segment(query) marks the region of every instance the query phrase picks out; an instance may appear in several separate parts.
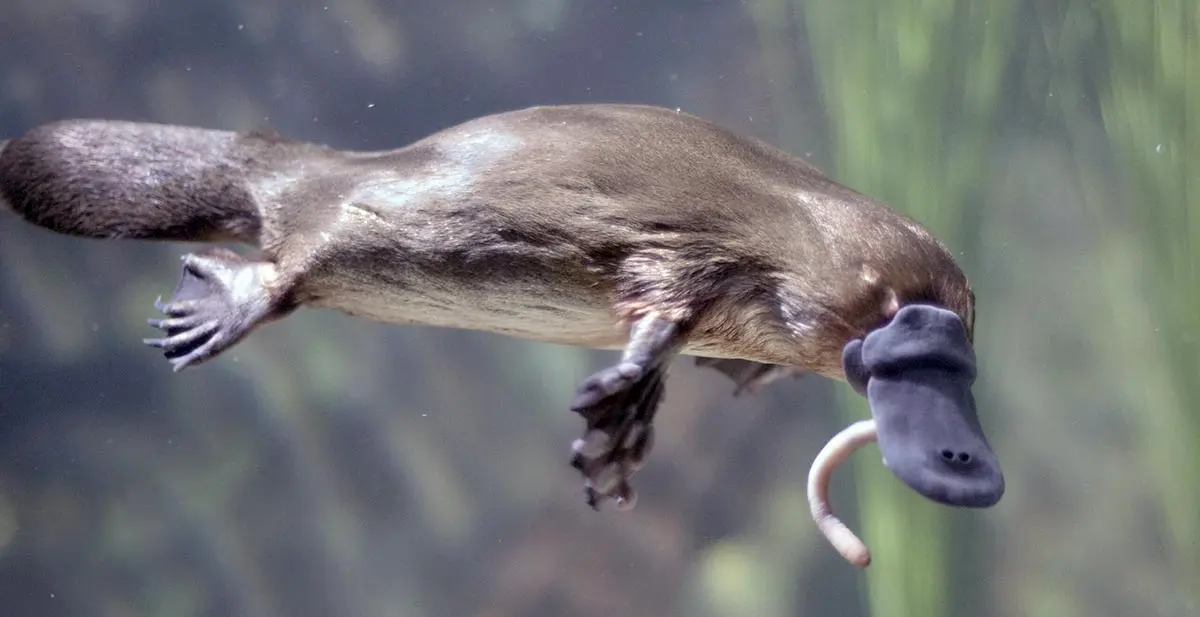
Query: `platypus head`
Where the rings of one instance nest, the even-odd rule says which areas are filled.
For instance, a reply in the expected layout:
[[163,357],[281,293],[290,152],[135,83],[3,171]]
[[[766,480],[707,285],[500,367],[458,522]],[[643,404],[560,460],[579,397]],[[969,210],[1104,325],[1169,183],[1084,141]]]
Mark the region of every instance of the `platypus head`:
[[986,439],[979,423],[971,387],[976,377],[976,358],[962,321],[954,312],[920,304],[902,307],[888,324],[873,331],[864,338],[850,341],[843,350],[843,367],[850,385],[868,399],[885,465],[912,489],[935,502],[955,506],[979,508],[995,505],[1004,494],[1005,484],[999,462]]

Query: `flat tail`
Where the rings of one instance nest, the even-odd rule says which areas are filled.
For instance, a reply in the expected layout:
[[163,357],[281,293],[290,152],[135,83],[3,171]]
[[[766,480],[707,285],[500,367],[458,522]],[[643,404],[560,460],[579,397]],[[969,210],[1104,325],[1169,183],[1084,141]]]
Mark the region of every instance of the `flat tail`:
[[267,142],[240,140],[236,133],[183,126],[84,118],[60,120],[41,125],[6,143],[0,154],[0,189],[8,207],[31,224],[62,234],[90,238],[199,242],[237,241],[256,245],[260,230],[259,206],[247,187],[266,165],[288,165],[298,157],[292,150],[276,148]]

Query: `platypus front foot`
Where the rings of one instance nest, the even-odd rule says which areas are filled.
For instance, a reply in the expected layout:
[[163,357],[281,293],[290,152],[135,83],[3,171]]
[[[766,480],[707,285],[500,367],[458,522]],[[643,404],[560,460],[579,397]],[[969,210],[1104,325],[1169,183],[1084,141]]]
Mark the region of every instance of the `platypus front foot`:
[[280,313],[277,297],[264,284],[264,276],[274,271],[273,263],[249,261],[227,249],[213,248],[184,256],[181,277],[173,294],[167,302],[156,301],[155,306],[167,318],[148,320],[150,325],[165,331],[166,337],[144,339],[145,344],[162,349],[176,372],[214,357],[246,336],[255,326]]
[[636,501],[636,493],[628,482],[632,474],[641,468],[653,444],[654,433],[653,418],[662,398],[665,370],[657,368],[645,373],[630,363],[622,363],[593,375],[582,384],[571,408],[585,417],[586,425],[584,435],[573,443],[571,464],[584,475],[587,504],[597,510],[604,499],[612,498],[620,509],[631,509]]
[[641,319],[632,329],[629,343],[619,363],[594,374],[579,386],[571,409],[584,417],[586,424],[584,435],[573,443],[571,464],[584,475],[586,499],[589,506],[597,510],[605,499],[613,499],[619,509],[631,509],[636,502],[636,494],[629,482],[631,476],[643,466],[654,441],[653,419],[662,400],[667,365],[683,344],[678,323],[653,315]]

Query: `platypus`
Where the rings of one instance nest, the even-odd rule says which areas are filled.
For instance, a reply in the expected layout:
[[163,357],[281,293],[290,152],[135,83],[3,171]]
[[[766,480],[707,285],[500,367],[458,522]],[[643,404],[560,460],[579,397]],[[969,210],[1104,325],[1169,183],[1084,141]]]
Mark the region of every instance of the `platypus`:
[[1005,492],[1002,471],[977,419],[973,396],[975,295],[946,247],[918,222],[832,179],[798,156],[678,110],[622,103],[530,107],[478,117],[389,151],[349,151],[291,139],[272,132],[235,132],[141,122],[83,119],[49,122],[3,144],[0,154],[0,198],[23,219],[58,233],[96,238],[245,243],[261,251],[254,259],[211,245],[183,256],[180,281],[151,324],[164,333],[144,343],[162,350],[176,371],[214,359],[263,324],[285,317],[301,306],[332,308],[375,321],[471,329],[535,340],[622,352],[618,361],[579,383],[571,407],[586,421],[583,435],[573,443],[571,463],[584,477],[586,501],[595,508],[608,499],[629,508],[636,498],[628,478],[646,461],[669,364],[683,354],[732,378],[740,392],[785,376],[810,373],[845,381],[868,399],[884,462],[898,478],[926,498],[952,506],[989,507]]

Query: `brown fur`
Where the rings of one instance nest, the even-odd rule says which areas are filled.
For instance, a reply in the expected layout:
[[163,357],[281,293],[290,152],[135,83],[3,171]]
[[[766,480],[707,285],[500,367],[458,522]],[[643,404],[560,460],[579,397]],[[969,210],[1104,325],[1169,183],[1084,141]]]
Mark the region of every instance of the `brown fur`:
[[686,354],[788,365],[841,379],[840,353],[846,342],[889,320],[892,294],[899,303],[926,302],[952,309],[971,330],[975,303],[968,282],[946,249],[916,222],[832,180],[798,157],[687,114],[649,106],[579,105],[532,108],[473,119],[391,152],[346,152],[264,135],[113,121],[65,121],[39,127],[0,150],[0,195],[25,220],[59,232],[92,237],[204,241],[237,240],[259,246],[274,265],[279,287],[304,304],[334,308],[373,319],[493,331],[531,339],[602,348],[622,348],[633,318],[652,310],[690,325]]

